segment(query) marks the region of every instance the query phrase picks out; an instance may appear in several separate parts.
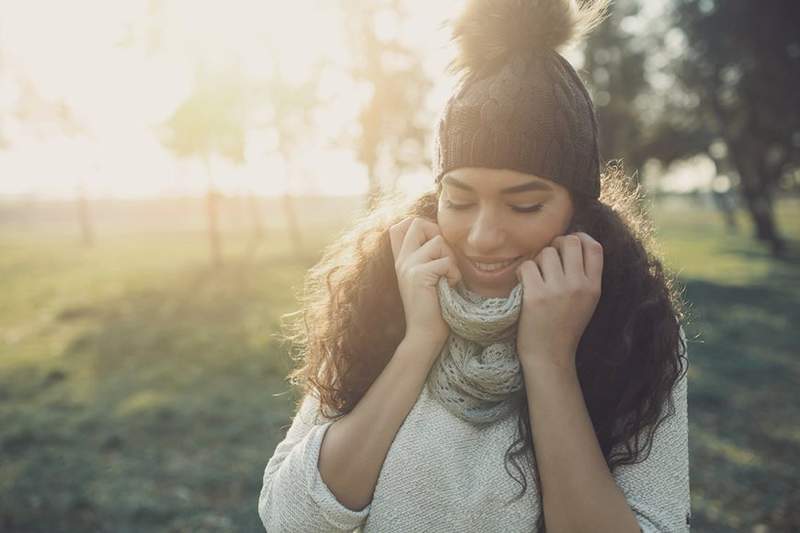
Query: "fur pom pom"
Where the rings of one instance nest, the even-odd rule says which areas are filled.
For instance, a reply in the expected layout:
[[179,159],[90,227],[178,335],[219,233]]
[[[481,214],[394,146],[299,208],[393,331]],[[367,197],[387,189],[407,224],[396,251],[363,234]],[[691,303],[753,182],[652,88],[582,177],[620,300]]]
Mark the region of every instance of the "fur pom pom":
[[450,72],[467,76],[477,72],[486,66],[503,60],[514,52],[529,50],[558,50],[583,37],[605,19],[610,0],[584,0],[578,5],[575,0],[466,0],[466,7],[452,25],[452,40],[456,42],[460,52],[449,65]]

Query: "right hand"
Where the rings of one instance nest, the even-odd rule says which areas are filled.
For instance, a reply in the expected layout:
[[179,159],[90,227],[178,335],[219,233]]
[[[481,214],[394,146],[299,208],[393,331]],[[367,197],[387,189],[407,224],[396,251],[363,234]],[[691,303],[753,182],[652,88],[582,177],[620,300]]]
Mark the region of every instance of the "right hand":
[[420,217],[409,217],[389,228],[390,237],[395,263],[395,268],[406,320],[406,338],[411,337],[420,339],[443,346],[449,334],[449,327],[442,317],[438,297],[437,284],[441,276],[447,276],[449,285],[453,286],[461,280],[461,274],[457,267],[455,255],[446,243],[437,224],[433,221]]

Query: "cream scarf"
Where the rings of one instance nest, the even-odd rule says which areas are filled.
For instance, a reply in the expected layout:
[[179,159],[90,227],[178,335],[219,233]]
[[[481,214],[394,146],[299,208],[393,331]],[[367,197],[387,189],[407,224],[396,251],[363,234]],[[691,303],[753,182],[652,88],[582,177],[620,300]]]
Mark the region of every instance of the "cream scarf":
[[450,327],[451,332],[427,379],[428,392],[459,418],[475,424],[484,424],[500,420],[514,411],[523,392],[524,384],[522,371],[516,351],[517,326],[522,304],[522,285],[517,283],[508,297],[484,297],[467,289],[461,281],[452,289],[443,276],[438,283],[437,288],[442,315]]

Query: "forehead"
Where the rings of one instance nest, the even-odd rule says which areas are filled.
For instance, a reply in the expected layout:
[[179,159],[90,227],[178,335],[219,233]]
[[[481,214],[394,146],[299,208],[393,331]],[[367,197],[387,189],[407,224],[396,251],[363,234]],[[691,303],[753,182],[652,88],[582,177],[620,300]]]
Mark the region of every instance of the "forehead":
[[509,194],[528,191],[553,191],[556,187],[555,183],[548,179],[533,175],[507,169],[497,169],[465,167],[449,171],[442,177],[442,184],[449,186],[454,189],[459,189],[473,192],[490,194],[495,193]]

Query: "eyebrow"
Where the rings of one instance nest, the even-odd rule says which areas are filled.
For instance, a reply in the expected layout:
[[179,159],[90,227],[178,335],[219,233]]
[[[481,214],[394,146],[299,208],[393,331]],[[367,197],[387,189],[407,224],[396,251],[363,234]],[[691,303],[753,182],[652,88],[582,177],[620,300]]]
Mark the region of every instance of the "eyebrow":
[[[499,192],[503,194],[510,194],[528,191],[552,191],[552,187],[542,180],[537,180],[503,189]],[[450,175],[442,177],[442,181],[446,183],[462,189],[474,192],[474,189],[465,183],[460,181]]]

